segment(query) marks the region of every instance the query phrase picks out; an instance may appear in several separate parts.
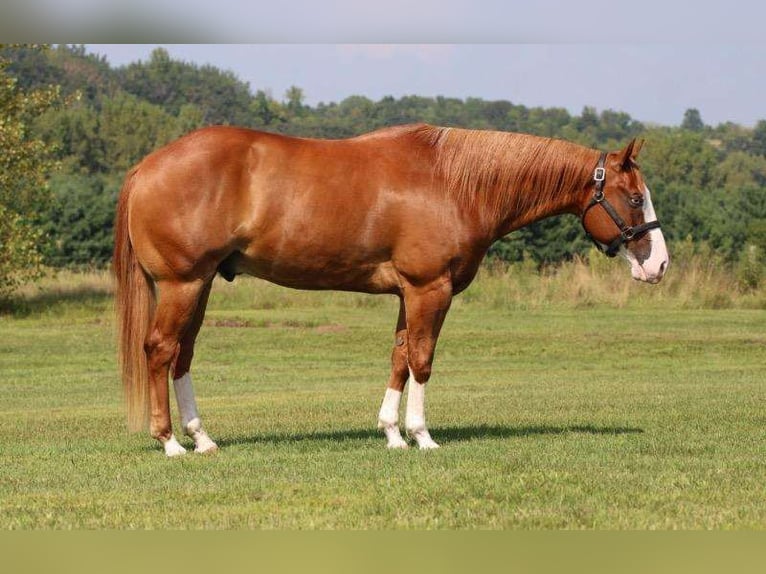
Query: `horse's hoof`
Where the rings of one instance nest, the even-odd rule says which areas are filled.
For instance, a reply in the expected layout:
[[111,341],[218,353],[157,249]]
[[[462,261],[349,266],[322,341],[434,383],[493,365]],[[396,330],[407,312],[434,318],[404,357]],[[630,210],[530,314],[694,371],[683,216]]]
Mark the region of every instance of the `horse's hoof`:
[[440,448],[440,445],[431,438],[430,434],[426,428],[422,427],[414,429],[408,429],[407,434],[408,436],[416,441],[420,450],[430,450]]
[[409,447],[405,440],[398,436],[398,440],[394,439],[388,441],[387,446],[388,449],[405,449],[409,448]]
[[200,454],[212,454],[218,452],[219,449],[217,445],[211,441],[209,442],[211,443],[203,447],[199,446],[194,449],[194,452]]
[[186,449],[176,440],[175,436],[170,436],[172,437],[163,443],[164,450],[167,457],[173,457],[180,456],[186,453]]
[[428,450],[437,449],[441,446],[430,438],[421,442],[419,440],[418,445],[420,450]]
[[213,442],[204,430],[194,433],[195,447],[195,452],[202,454],[212,453],[217,451],[218,447],[214,441]]

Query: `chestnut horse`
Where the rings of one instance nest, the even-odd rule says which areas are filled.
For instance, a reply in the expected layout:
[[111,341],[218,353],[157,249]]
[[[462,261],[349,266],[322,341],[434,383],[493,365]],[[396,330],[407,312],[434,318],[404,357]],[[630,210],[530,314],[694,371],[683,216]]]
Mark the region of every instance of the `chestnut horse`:
[[629,261],[634,278],[656,284],[667,269],[668,255],[647,188],[635,161],[640,145],[633,140],[622,151],[606,154],[564,141],[512,133],[444,128],[420,124],[389,128],[346,140],[304,139],[231,127],[210,127],[194,131],[144,158],[126,177],[117,208],[114,261],[121,367],[131,428],[140,428],[148,419],[151,435],[162,443],[168,457],[186,452],[173,435],[169,405],[169,373],[172,377],[184,433],[193,438],[198,453],[218,448],[202,428],[189,375],[195,340],[201,326],[213,279],[218,272],[229,281],[242,272],[288,287],[303,289],[332,289],[397,295],[400,301],[390,377],[378,418],[389,448],[406,448],[398,426],[400,399],[409,380],[405,429],[421,449],[437,448],[426,427],[424,412],[425,383],[429,380],[436,342],[452,298],[469,286],[490,244],[514,230],[554,214],[578,214],[589,236],[610,255],[620,253]]

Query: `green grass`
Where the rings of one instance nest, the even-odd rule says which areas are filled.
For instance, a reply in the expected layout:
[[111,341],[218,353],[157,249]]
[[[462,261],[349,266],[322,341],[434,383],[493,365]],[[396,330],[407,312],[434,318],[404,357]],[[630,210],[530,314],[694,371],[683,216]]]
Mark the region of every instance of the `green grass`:
[[86,288],[68,296],[31,298],[24,312],[0,318],[0,528],[651,528],[766,528],[766,418],[763,367],[766,362],[766,316],[762,309],[703,309],[663,295],[652,301],[647,286],[602,306],[589,290],[579,302],[547,303],[542,299],[503,299],[502,277],[485,277],[463,297],[457,299],[445,325],[427,395],[427,419],[441,450],[389,452],[374,425],[386,382],[397,307],[393,298],[330,293],[297,293],[251,281],[216,285],[193,367],[199,406],[207,429],[222,448],[215,456],[190,455],[170,461],[147,435],[126,433],[116,372],[108,289]]

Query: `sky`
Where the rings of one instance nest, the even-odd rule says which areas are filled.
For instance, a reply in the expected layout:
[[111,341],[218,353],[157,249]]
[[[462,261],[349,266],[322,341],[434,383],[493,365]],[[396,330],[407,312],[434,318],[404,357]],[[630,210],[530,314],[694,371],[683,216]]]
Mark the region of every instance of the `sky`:
[[7,0],[0,4],[0,35],[5,43],[26,41],[84,43],[116,65],[147,58],[154,47],[163,44],[175,58],[230,70],[256,90],[267,89],[278,99],[292,84],[304,89],[308,103],[339,101],[351,95],[364,95],[372,99],[409,94],[466,98],[503,99],[530,107],[562,107],[578,115],[584,106],[622,111],[643,122],[679,125],[687,108],[698,108],[704,121],[711,125],[729,121],[749,126],[766,117],[766,3],[762,0],[642,0],[638,2],[605,2],[601,0],[393,0],[366,2],[358,0],[290,0],[286,2],[254,2],[250,0],[134,0],[125,3],[96,0]]
[[729,121],[749,126],[766,117],[766,43],[716,43],[692,41],[681,43],[579,43],[489,44],[463,43],[303,44],[86,44],[88,51],[104,55],[112,65],[122,65],[139,60],[147,60],[155,47],[162,45],[174,58],[229,70],[255,90],[268,90],[279,100],[292,84],[302,88],[310,105],[341,100],[352,95],[364,95],[376,101],[386,95],[500,99],[531,107],[560,107],[579,115],[584,106],[628,112],[632,118],[649,123],[679,125],[687,108],[698,108],[705,123],[712,125]]

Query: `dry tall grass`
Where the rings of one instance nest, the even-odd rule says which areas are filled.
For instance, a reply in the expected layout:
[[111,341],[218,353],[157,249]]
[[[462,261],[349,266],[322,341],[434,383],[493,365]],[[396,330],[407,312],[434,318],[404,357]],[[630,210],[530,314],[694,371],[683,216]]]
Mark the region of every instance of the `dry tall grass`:
[[[586,308],[596,306],[620,308],[648,305],[656,307],[678,309],[712,309],[729,308],[766,309],[766,284],[754,289],[743,285],[734,269],[708,254],[693,253],[672,259],[669,272],[659,285],[649,285],[632,280],[627,264],[619,259],[610,260],[595,252],[589,256],[539,270],[532,262],[509,264],[489,261],[483,266],[473,284],[455,300],[455,305],[477,305],[492,308],[535,309],[551,307],[568,308]],[[332,291],[301,291],[284,288],[259,280],[240,276],[231,284],[217,278],[210,302],[211,309],[260,309],[337,306],[360,307],[376,307],[384,304],[384,297]],[[23,312],[42,312],[59,313],[64,307],[72,311],[83,308],[111,307],[112,287],[111,275],[106,269],[87,272],[54,271],[35,285],[27,285],[17,292],[13,306]]]
[[651,285],[633,280],[627,264],[619,259],[610,260],[597,253],[585,258],[577,258],[570,262],[538,270],[533,263],[487,265],[482,268],[476,280],[463,296],[467,302],[484,304],[494,307],[508,307],[520,309],[532,309],[546,307],[578,308],[596,306],[619,308],[647,305],[666,308],[691,309],[748,308],[766,309],[766,292],[763,285],[758,289],[743,288],[731,268],[716,259],[697,254],[681,261],[672,260],[668,273],[659,285]]

